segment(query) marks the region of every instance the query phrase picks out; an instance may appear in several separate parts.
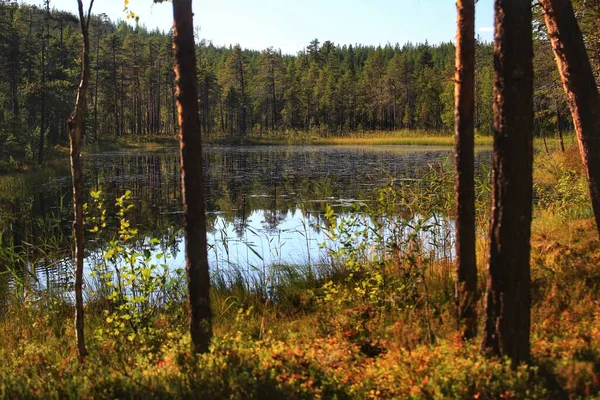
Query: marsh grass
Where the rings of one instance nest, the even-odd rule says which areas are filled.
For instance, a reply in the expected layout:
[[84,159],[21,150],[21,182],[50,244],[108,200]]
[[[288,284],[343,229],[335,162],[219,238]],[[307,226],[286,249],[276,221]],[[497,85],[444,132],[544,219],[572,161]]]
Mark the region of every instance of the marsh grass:
[[[208,138],[208,143],[239,143],[253,145],[291,145],[295,144],[312,145],[408,145],[431,146],[451,146],[455,143],[452,132],[409,130],[393,131],[378,131],[358,132],[330,135],[323,135],[316,133],[291,131],[272,133],[261,135],[251,135],[240,140],[229,136],[216,135]],[[477,145],[487,146],[492,144],[491,137],[478,136],[476,140]]]
[[[320,134],[316,132],[307,132],[285,131],[262,134],[252,134],[244,138],[238,138],[217,133],[206,138],[206,143],[223,144],[269,145],[293,145],[297,144],[308,145],[337,145],[360,146],[398,145],[413,146],[454,146],[455,142],[453,132],[447,131],[400,130],[396,131],[378,131],[350,132],[342,134]],[[545,151],[545,145],[553,153],[560,148],[559,139],[554,135],[546,138],[546,145],[541,136],[536,136],[534,140],[534,147],[539,152]],[[482,148],[491,147],[493,143],[493,136],[476,134],[475,145]],[[576,142],[575,133],[571,132],[564,135],[564,142],[567,147],[572,147]]]

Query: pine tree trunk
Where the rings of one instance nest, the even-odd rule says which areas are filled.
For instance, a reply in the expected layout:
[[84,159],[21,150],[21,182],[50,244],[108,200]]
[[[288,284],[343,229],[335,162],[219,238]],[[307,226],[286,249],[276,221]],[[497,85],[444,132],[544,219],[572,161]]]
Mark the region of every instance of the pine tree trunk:
[[222,98],[219,94],[220,117],[221,132],[225,133],[226,131],[224,116],[223,105]]
[[116,58],[116,45],[113,45],[112,50],[113,54],[112,55],[112,73],[113,77],[114,97],[114,128],[115,136],[119,136],[119,129],[120,125],[119,120],[119,110],[118,106],[119,102],[118,91],[117,77],[118,77],[117,71]]
[[276,101],[276,87],[275,76],[274,67],[275,66],[271,65],[271,86],[272,108],[272,122],[271,120],[272,128],[272,132],[275,133],[276,113],[277,106]]
[[247,117],[246,100],[245,85],[243,65],[241,59],[239,61],[239,71],[241,82],[241,100],[242,104],[241,109],[241,118],[240,125],[241,133],[240,131],[242,137],[245,137],[246,133],[247,125]]
[[577,23],[571,1],[567,0],[539,0],[544,12],[545,22],[552,45],[556,61],[567,97],[577,135],[581,157],[587,174],[590,194],[598,232],[600,237],[600,97],[580,29]]
[[40,131],[38,149],[38,164],[41,165],[43,164],[44,156],[44,144],[45,140],[46,120],[46,101],[45,97],[46,93],[46,70],[45,66],[46,50],[45,28],[46,22],[43,23],[42,30],[41,62],[41,86],[40,109]]
[[455,131],[456,205],[456,296],[458,326],[463,338],[468,339],[475,337],[477,330],[476,295],[477,289],[477,273],[475,243],[475,205],[474,182],[474,121],[473,117],[474,103],[474,85],[475,39],[474,32],[475,10],[474,0],[457,0],[457,37],[456,60],[455,97]]
[[173,0],[175,65],[177,96],[177,102],[180,131],[181,165],[182,192],[184,217],[186,265],[190,306],[190,326],[193,348],[195,353],[204,353],[208,351],[212,333],[212,317],[209,298],[210,283],[207,247],[201,137],[199,116],[195,49],[193,27],[192,0]]
[[85,101],[90,75],[89,40],[88,30],[93,0],[91,0],[87,19],[84,14],[82,1],[78,0],[80,23],[84,43],[83,52],[83,62],[81,78],[74,109],[68,121],[70,145],[70,153],[71,171],[73,183],[73,204],[74,210],[73,233],[75,244],[73,257],[75,266],[75,282],[74,286],[75,296],[75,323],[76,339],[79,357],[84,358],[87,354],[84,336],[83,282],[84,241],[83,208],[84,197],[83,193],[84,187],[83,171],[81,163],[80,150],[84,115]]
[[161,60],[159,56],[158,58],[158,62],[157,85],[156,108],[156,134],[159,135],[162,133],[161,130],[162,129],[161,124],[161,81],[160,76],[161,64]]
[[95,68],[94,98],[94,140],[97,140],[98,134],[98,103],[99,81],[99,57],[100,41],[101,33],[99,30],[97,33],[96,53]]
[[531,22],[532,18],[530,1],[526,0],[495,0],[495,37],[494,48],[495,70],[494,103],[494,137],[492,181],[492,207],[486,304],[486,315],[482,351],[490,356],[508,356],[515,366],[530,359],[530,241],[532,210],[533,118],[533,51]]

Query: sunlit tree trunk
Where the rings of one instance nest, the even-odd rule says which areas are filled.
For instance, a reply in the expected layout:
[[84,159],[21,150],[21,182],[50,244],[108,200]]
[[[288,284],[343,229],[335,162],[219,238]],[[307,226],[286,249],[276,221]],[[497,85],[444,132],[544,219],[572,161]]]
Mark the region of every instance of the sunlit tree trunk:
[[46,13],[44,17],[44,22],[42,26],[41,58],[41,79],[40,83],[41,87],[40,106],[40,129],[38,149],[38,164],[42,166],[44,159],[44,147],[45,141],[46,119],[46,27],[50,12],[49,9],[49,3],[46,1]]
[[476,297],[477,285],[477,270],[475,252],[475,210],[474,177],[474,84],[475,46],[474,28],[475,12],[474,0],[458,0],[456,4],[457,10],[457,36],[456,59],[455,96],[455,130],[456,210],[456,294],[458,326],[463,338],[470,339],[476,335],[477,329]]
[[483,352],[492,356],[508,356],[515,366],[530,359],[530,241],[532,210],[533,118],[533,74],[532,16],[530,0],[495,0],[495,35],[494,46],[495,74],[494,97],[494,142],[492,168],[492,207],[486,304],[486,319],[482,347]]
[[84,184],[80,153],[81,140],[84,117],[85,99],[89,81],[90,73],[89,44],[89,21],[94,0],[90,0],[87,19],[84,14],[82,1],[78,0],[80,23],[83,39],[83,62],[81,78],[74,109],[68,121],[70,148],[70,159],[73,184],[73,204],[74,210],[73,233],[75,245],[74,249],[75,277],[75,325],[77,346],[79,357],[83,359],[87,354],[84,336],[83,282],[84,240],[83,213],[84,191]]
[[539,0],[544,12],[545,22],[568,101],[576,131],[581,155],[588,179],[590,195],[594,212],[598,232],[600,236],[600,98],[581,32],[574,14],[573,8],[570,0]]
[[183,201],[184,217],[186,265],[190,306],[190,326],[193,348],[196,353],[204,353],[208,351],[212,333],[212,317],[209,298],[210,282],[207,249],[206,224],[203,176],[201,132],[199,116],[195,49],[193,27],[192,0],[173,0],[174,26],[175,69],[177,94],[176,93],[180,132],[182,195]]

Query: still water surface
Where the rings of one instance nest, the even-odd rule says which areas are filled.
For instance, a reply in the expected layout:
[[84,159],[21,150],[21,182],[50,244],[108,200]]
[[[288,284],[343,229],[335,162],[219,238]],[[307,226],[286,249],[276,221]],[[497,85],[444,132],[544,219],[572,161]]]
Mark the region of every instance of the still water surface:
[[[446,161],[452,155],[450,147],[392,146],[348,147],[332,146],[208,146],[204,153],[205,187],[208,218],[209,260],[213,271],[234,268],[247,271],[259,271],[273,264],[303,264],[317,263],[326,255],[319,245],[328,239],[322,230],[324,213],[327,205],[346,215],[351,215],[353,202],[369,201],[375,191],[393,179],[414,179],[430,165]],[[180,181],[178,149],[172,148],[150,152],[127,151],[90,154],[84,158],[87,190],[102,190],[110,216],[115,198],[130,190],[134,207],[128,214],[131,224],[139,230],[138,244],[146,247],[150,238],[158,238],[161,243],[153,251],[170,253],[169,268],[184,267]],[[0,212],[3,217],[1,230],[10,231],[11,242],[17,245],[42,240],[59,243],[68,243],[70,233],[71,193],[69,171],[65,168],[42,182],[22,183],[18,190],[0,195]],[[34,273],[43,287],[69,285],[72,277],[68,253],[36,258]],[[101,260],[101,253],[94,235],[88,234],[87,270]],[[481,152],[478,159],[489,158],[489,152]],[[107,231],[114,230],[114,220],[110,219]]]

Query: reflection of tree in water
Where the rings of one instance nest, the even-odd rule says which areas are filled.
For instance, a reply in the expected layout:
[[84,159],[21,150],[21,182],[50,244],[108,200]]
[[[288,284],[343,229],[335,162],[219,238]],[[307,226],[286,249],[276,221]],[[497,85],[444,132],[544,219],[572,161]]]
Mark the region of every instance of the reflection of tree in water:
[[[447,151],[433,151],[402,154],[354,149],[318,149],[298,146],[288,147],[271,146],[255,148],[221,146],[207,149],[205,157],[207,206],[209,212],[219,212],[228,221],[235,224],[239,233],[246,227],[248,217],[256,210],[267,210],[266,228],[275,229],[279,221],[301,204],[316,215],[325,209],[325,200],[332,198],[359,198],[367,195],[374,189],[384,185],[387,178],[379,169],[387,169],[392,176],[412,177],[429,162],[446,157]],[[86,162],[86,187],[105,191],[105,199],[114,199],[128,190],[132,191],[136,206],[129,217],[142,234],[159,236],[168,226],[181,226],[179,162],[178,152],[174,150],[160,153],[112,153],[89,156]],[[69,180],[66,174],[50,184],[29,187],[10,204],[18,203],[22,206],[19,210],[4,209],[4,215],[17,215],[24,225],[33,225],[33,220],[52,212],[66,218],[70,209]],[[114,211],[112,201],[106,201],[109,212]],[[0,229],[8,230],[4,217]],[[7,205],[0,200],[0,212]],[[32,209],[32,200],[37,207]]]
[[[414,178],[430,164],[448,157],[451,149],[399,153],[352,148],[285,146],[239,147],[216,146],[206,148],[204,161],[208,231],[213,233],[221,229],[219,219],[231,225],[238,239],[246,238],[250,216],[261,210],[264,221],[259,221],[266,234],[277,232],[282,222],[302,208],[304,216],[302,229],[318,233],[327,203],[344,203],[339,199],[366,199],[388,182],[390,176],[396,178]],[[181,238],[176,229],[182,226],[180,167],[178,150],[172,149],[159,152],[126,152],[89,155],[85,160],[86,188],[104,191],[109,221],[107,231],[115,232],[116,224],[114,200],[128,190],[132,191],[134,207],[128,215],[132,225],[138,229],[141,238],[157,237],[170,248],[170,252],[176,252]],[[70,249],[71,192],[69,170],[63,167],[49,177],[32,175],[21,178],[7,190],[0,191],[0,232],[4,232],[1,245],[19,248],[23,241],[38,244],[49,239],[66,249]],[[99,242],[89,242],[89,255],[97,254]],[[489,153],[479,154],[478,159],[488,160]],[[55,219],[55,224],[43,223]],[[88,233],[87,241],[94,238]]]
[[276,232],[280,224],[286,219],[288,211],[290,207],[287,205],[283,204],[282,197],[278,196],[278,187],[276,181],[272,179],[272,191],[270,195],[270,203],[268,208],[264,209],[263,216],[264,214],[263,228],[270,233]]

